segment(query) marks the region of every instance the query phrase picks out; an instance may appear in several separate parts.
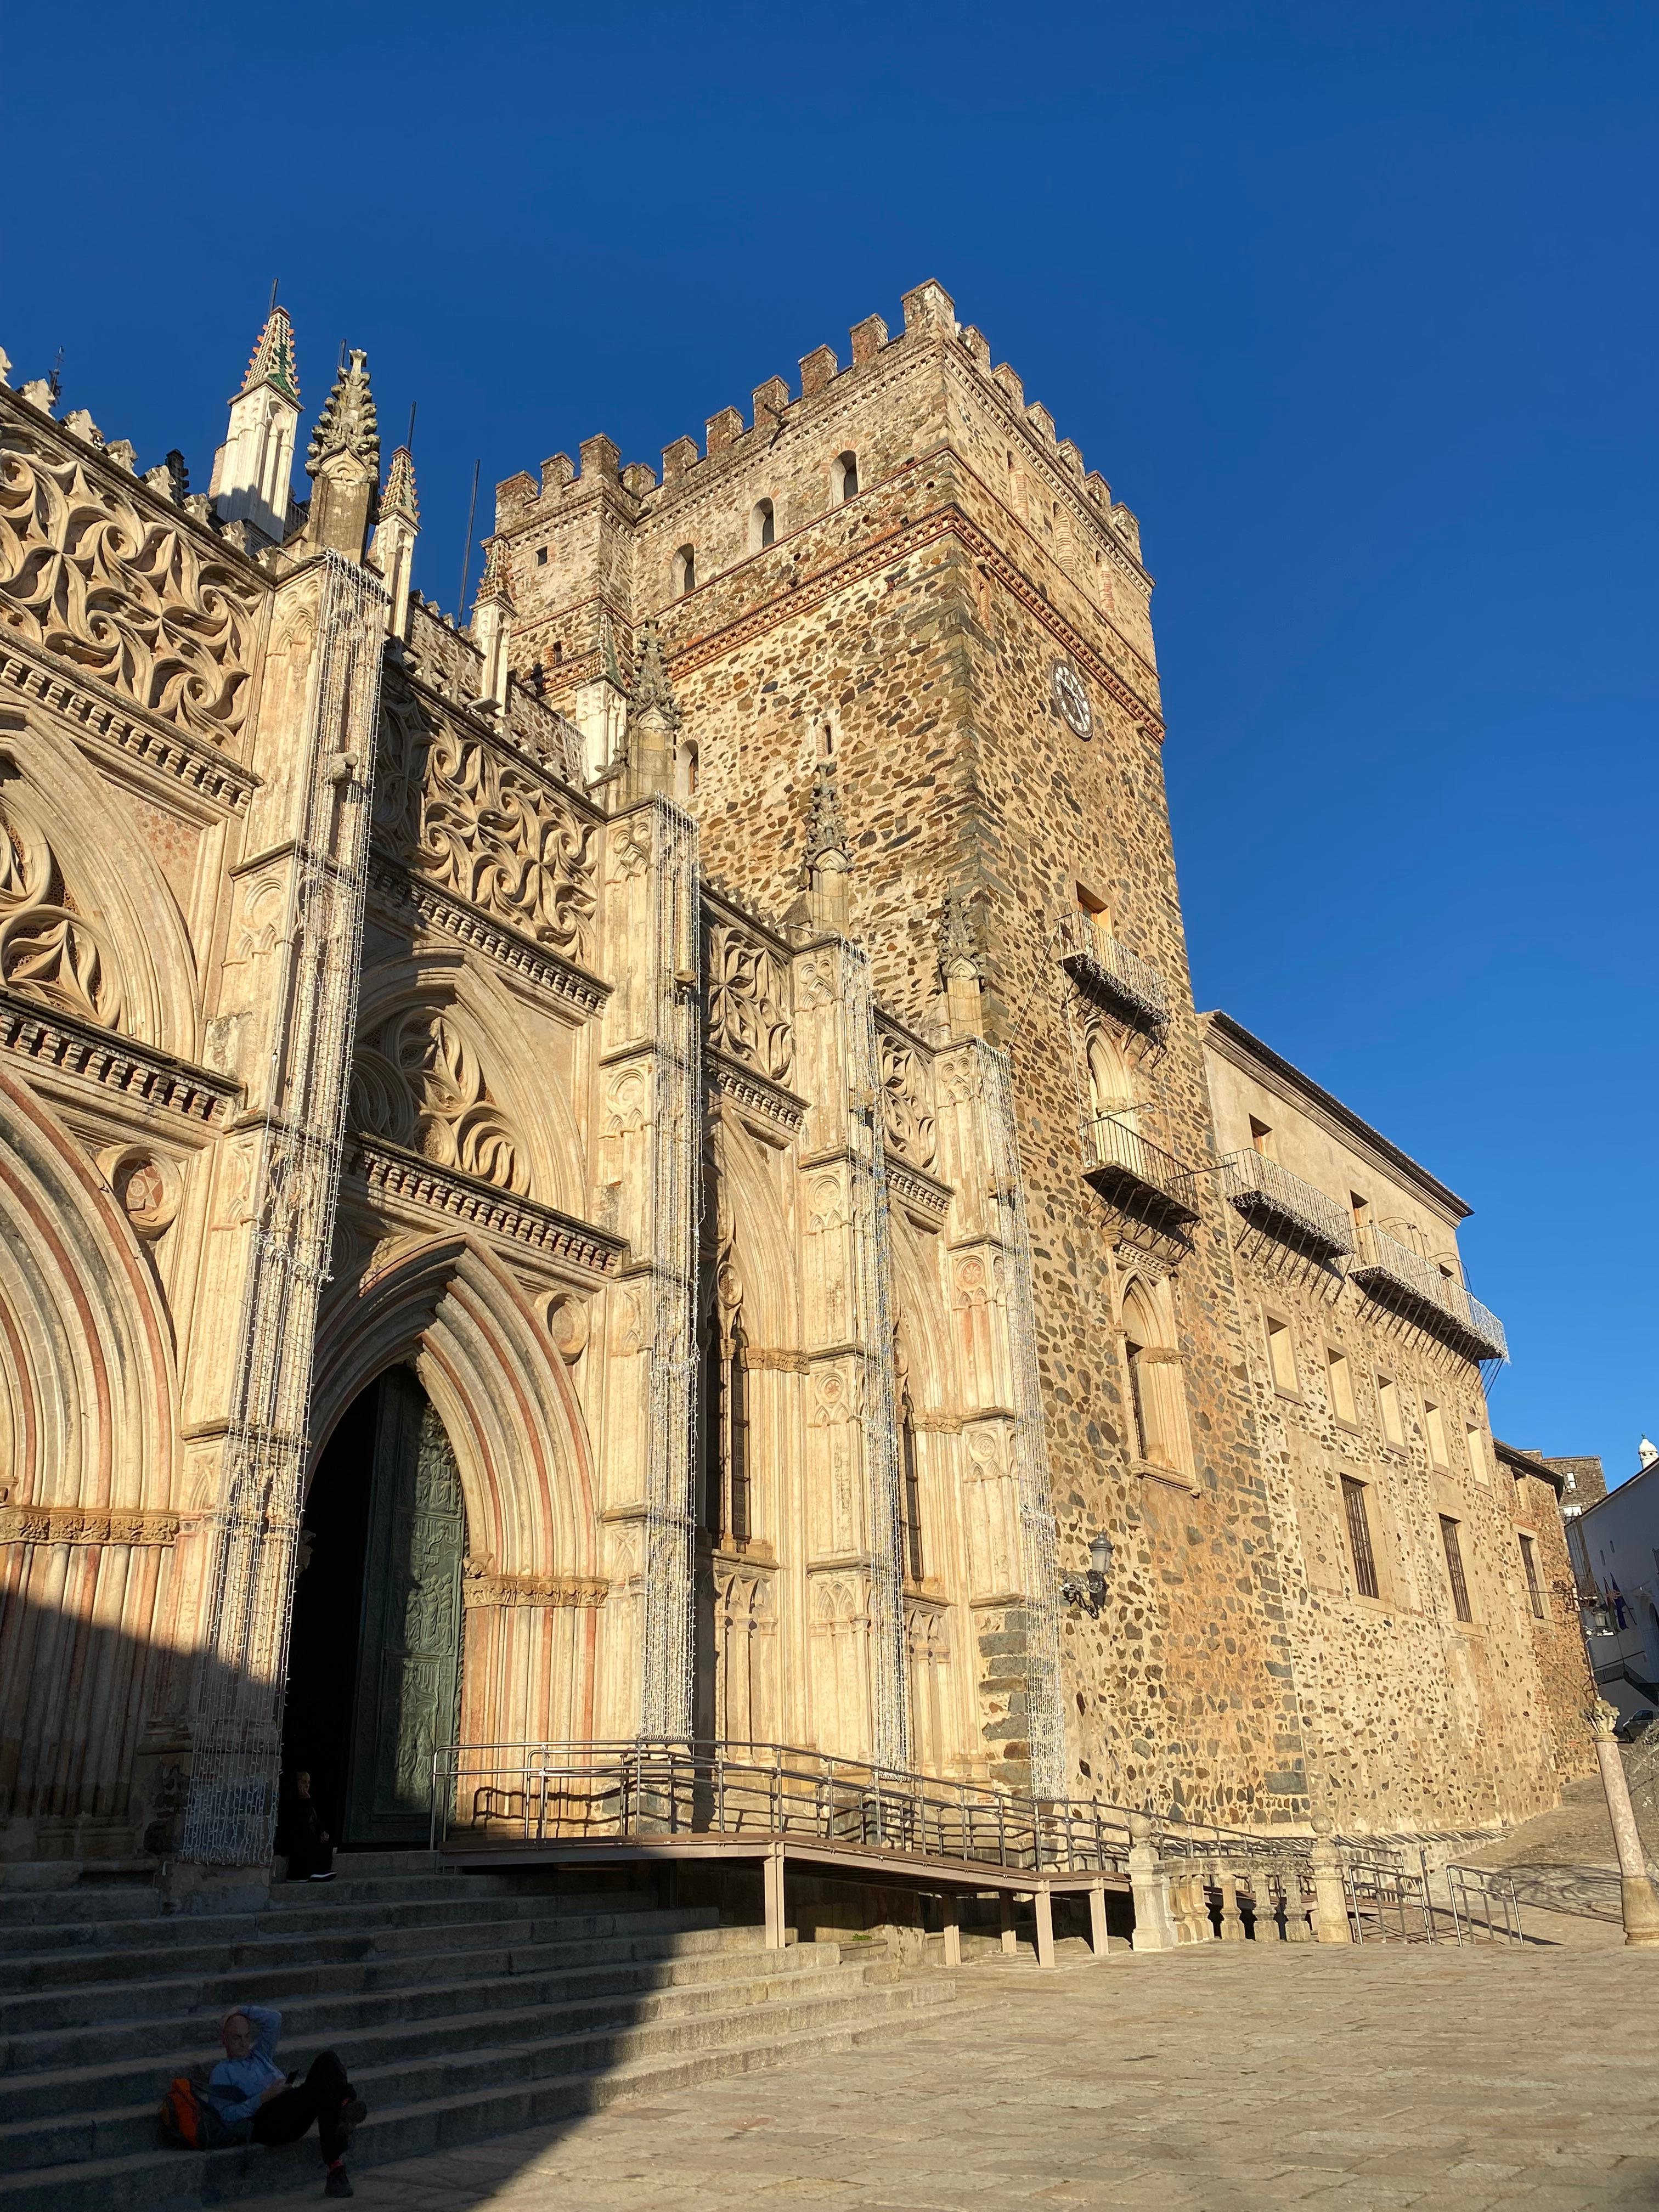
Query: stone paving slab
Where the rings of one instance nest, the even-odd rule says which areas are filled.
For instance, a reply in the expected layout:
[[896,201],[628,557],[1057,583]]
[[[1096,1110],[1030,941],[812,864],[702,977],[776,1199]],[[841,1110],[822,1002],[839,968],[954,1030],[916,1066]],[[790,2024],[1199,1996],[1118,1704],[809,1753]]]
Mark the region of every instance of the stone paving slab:
[[577,2122],[362,2172],[356,2190],[368,2212],[1003,2212],[1030,2207],[1133,2208],[1134,2212],[1659,2212],[1659,2110],[1638,2069],[1595,2064],[1615,2021],[1640,2040],[1659,2007],[1659,1953],[1522,1948],[1329,1950],[1215,1946],[1162,1956],[1115,1955],[1045,1975],[1024,1964],[991,1962],[961,1972],[959,2002],[854,2051],[616,2106]]

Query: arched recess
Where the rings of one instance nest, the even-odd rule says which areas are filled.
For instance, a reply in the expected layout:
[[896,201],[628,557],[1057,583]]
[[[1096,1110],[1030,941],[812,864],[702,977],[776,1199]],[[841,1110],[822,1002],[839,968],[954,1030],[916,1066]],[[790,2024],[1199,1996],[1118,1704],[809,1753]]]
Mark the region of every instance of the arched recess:
[[[70,1847],[131,1851],[137,1838],[124,1832],[139,1737],[166,1667],[159,1630],[172,1595],[179,1485],[174,1350],[167,1314],[131,1228],[81,1152],[27,1087],[0,1069],[0,1399],[3,1399],[0,1503],[10,1527],[0,1527],[0,1830],[21,1856],[42,1855],[49,1822]],[[88,1836],[89,1819],[111,1832]]]
[[1103,1159],[1110,1158],[1113,1127],[1135,1132],[1139,1127],[1136,1087],[1128,1062],[1115,1038],[1103,1025],[1097,1025],[1089,1031],[1085,1048],[1090,1114],[1097,1155]]
[[139,833],[132,813],[74,746],[34,718],[0,714],[0,966],[9,988],[188,1060],[199,1060],[202,1043],[198,980],[187,927],[176,899]]
[[360,1391],[392,1365],[412,1365],[442,1424],[459,1470],[467,1524],[462,1675],[462,1735],[473,1743],[591,1736],[604,1613],[591,1440],[564,1363],[518,1287],[492,1256],[461,1236],[398,1249],[332,1301],[321,1317],[312,1421],[313,1471],[333,1428]]
[[1121,1310],[1133,1456],[1148,1466],[1184,1476],[1190,1474],[1191,1450],[1185,1403],[1184,1374],[1181,1361],[1170,1285],[1132,1275],[1124,1283]]
[[408,1111],[399,1112],[396,1061],[410,1025],[439,1022],[448,1034],[434,1050],[447,1064],[438,1069],[433,1104],[452,1133],[459,1128],[471,1146],[455,1164],[562,1211],[574,1208],[586,1186],[582,1140],[565,1084],[533,1079],[538,1057],[524,1050],[524,1012],[485,973],[447,958],[416,968],[404,958],[378,964],[365,974],[361,992],[357,1051],[350,1109],[353,1125],[409,1143]]
[[455,1449],[467,1510],[470,1555],[501,1576],[594,1575],[598,1571],[592,1452],[586,1428],[568,1370],[520,1289],[491,1255],[459,1236],[399,1249],[331,1303],[321,1317],[311,1429],[313,1464],[351,1399],[387,1367],[413,1364]]

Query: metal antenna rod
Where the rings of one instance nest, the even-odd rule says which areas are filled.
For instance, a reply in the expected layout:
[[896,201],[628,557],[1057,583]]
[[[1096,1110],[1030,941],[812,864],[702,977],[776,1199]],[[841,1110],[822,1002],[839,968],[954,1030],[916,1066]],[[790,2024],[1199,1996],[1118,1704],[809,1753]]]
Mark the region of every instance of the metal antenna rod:
[[270,313],[274,312],[277,301],[279,278],[273,277],[270,293],[267,319]]
[[464,558],[459,595],[457,610],[457,628],[464,627],[465,595],[471,555],[477,487],[482,459],[476,459],[464,550]]
[[416,403],[412,402],[410,410],[409,423],[404,448],[412,455],[412,447],[416,411]]

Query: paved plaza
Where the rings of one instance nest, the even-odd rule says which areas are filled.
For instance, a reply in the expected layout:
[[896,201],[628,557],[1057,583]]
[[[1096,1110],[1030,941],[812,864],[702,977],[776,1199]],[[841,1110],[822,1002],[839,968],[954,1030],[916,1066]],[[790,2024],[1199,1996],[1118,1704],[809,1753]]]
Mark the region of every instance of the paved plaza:
[[357,2175],[364,2212],[446,2212],[488,2203],[508,2212],[763,2212],[803,2206],[834,2212],[994,2212],[1021,2206],[1131,2207],[1158,2212],[1264,2212],[1282,2206],[1614,2212],[1659,2206],[1659,2113],[1642,2062],[1659,2002],[1659,1955],[1609,1948],[1321,1949],[1209,1946],[1197,1951],[1063,1965],[1056,1973],[1002,1960],[969,1966],[959,1975],[960,2001],[918,2026],[848,2052],[615,2106],[562,2129],[541,2130]]

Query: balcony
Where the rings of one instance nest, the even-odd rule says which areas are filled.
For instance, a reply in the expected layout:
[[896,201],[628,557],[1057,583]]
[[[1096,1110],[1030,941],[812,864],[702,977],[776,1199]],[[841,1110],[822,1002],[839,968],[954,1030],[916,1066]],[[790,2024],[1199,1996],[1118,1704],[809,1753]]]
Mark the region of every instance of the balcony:
[[1327,1260],[1354,1251],[1353,1227],[1346,1210],[1322,1192],[1253,1149],[1230,1154],[1223,1162],[1223,1194],[1248,1222],[1301,1253]]
[[1438,1266],[1386,1231],[1367,1224],[1359,1231],[1358,1255],[1349,1270],[1352,1278],[1375,1300],[1432,1332],[1463,1356],[1477,1362],[1508,1359],[1507,1339],[1501,1322],[1456,1279],[1443,1274]]
[[1153,1144],[1117,1116],[1106,1114],[1085,1123],[1085,1177],[1102,1195],[1125,1212],[1169,1234],[1182,1235],[1200,1217],[1194,1176],[1183,1164]]
[[1058,955],[1060,963],[1080,987],[1147,1035],[1161,1040],[1168,1023],[1168,996],[1163,979],[1157,970],[1097,926],[1084,913],[1069,915],[1061,924]]

